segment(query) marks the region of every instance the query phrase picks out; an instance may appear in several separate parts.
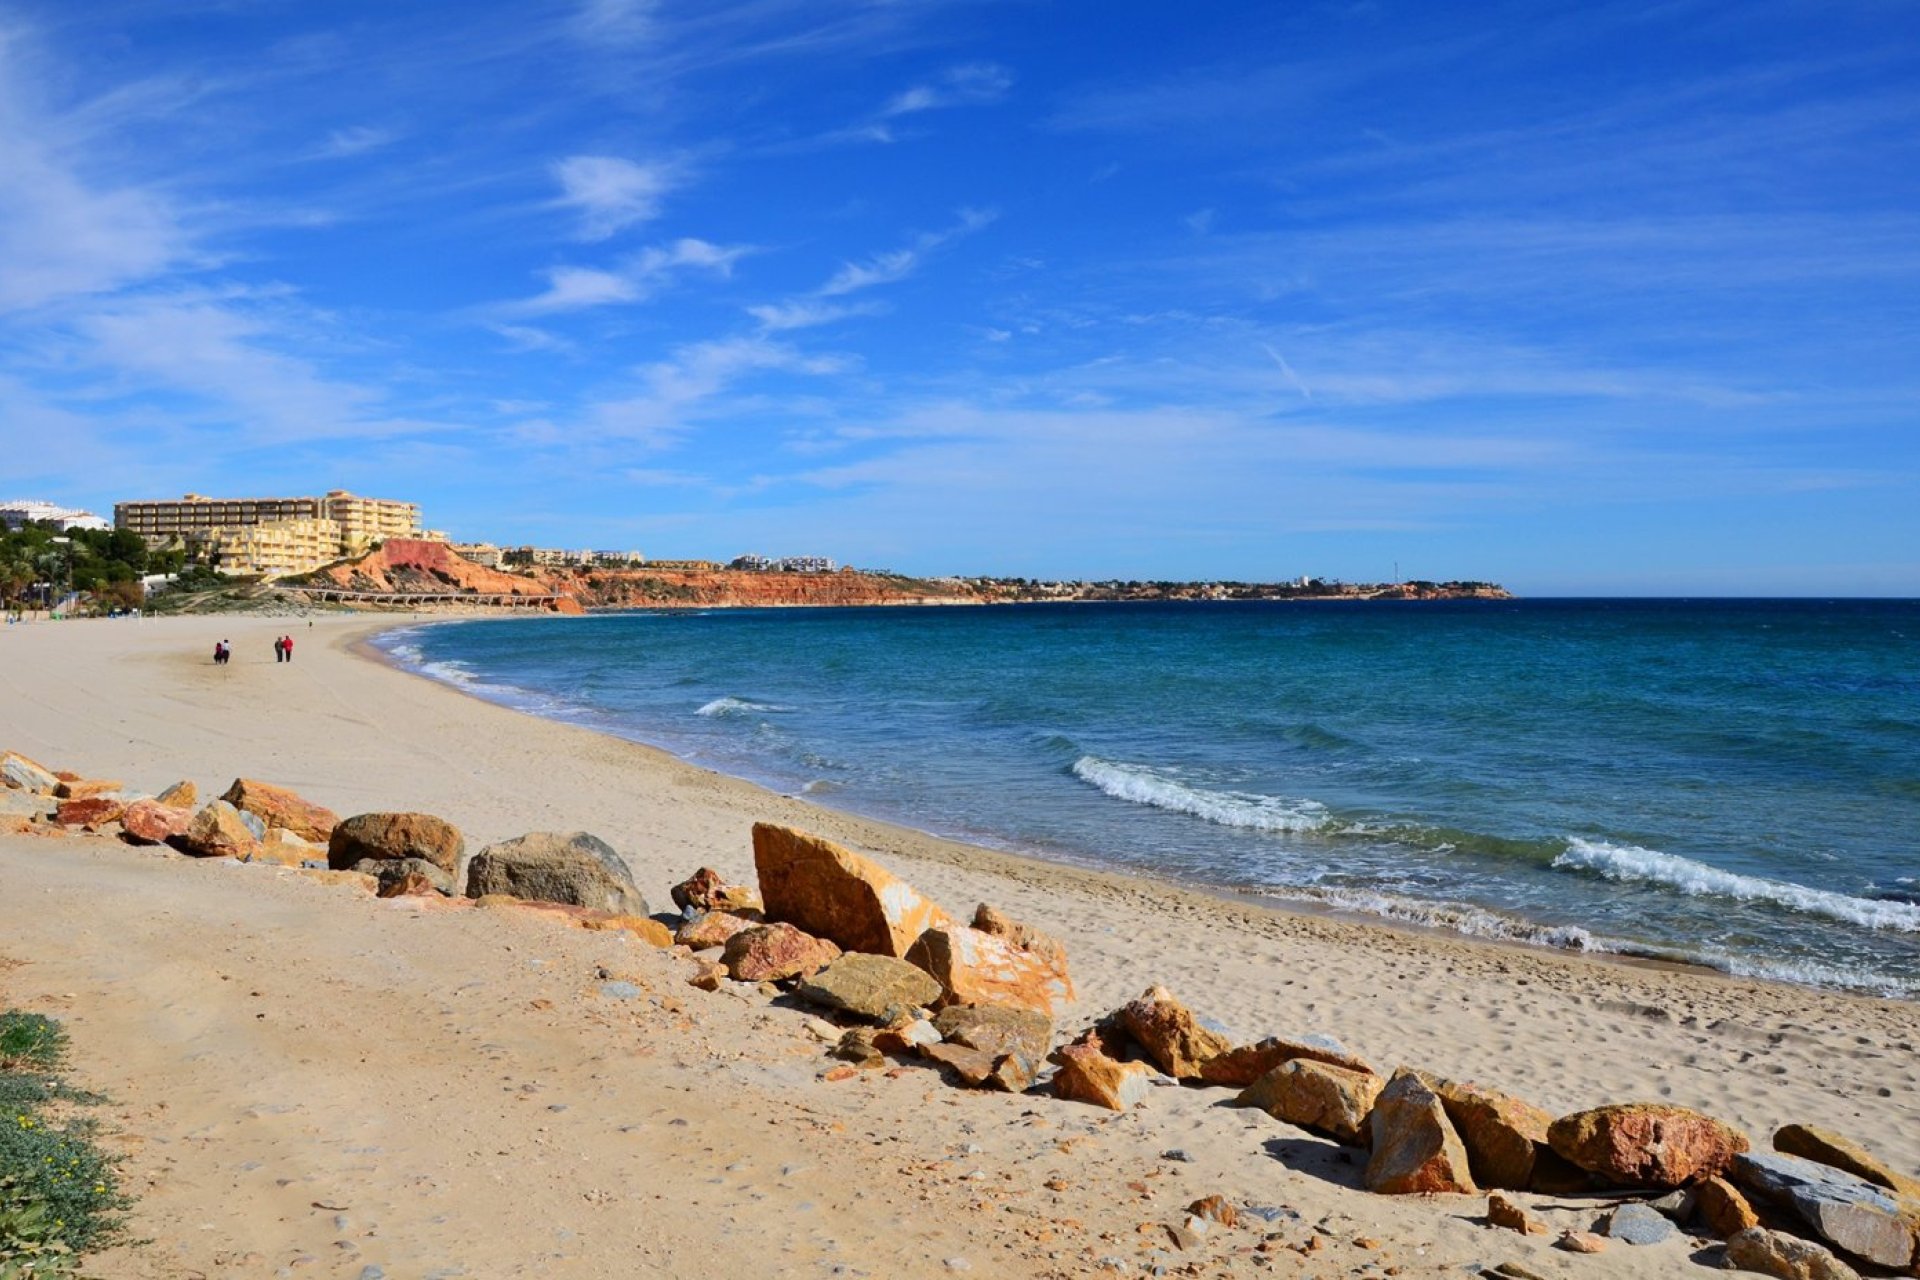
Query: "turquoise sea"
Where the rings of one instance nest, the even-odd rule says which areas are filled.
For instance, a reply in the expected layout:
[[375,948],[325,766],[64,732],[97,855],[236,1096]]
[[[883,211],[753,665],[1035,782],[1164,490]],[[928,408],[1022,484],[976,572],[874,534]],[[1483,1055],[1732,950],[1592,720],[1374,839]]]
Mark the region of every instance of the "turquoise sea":
[[737,610],[434,624],[388,634],[382,642],[399,662],[492,700],[661,746],[694,761],[836,807],[1047,859],[1126,868],[1266,897],[1542,945],[1680,958],[1737,973],[1912,998],[1920,995],[1920,601],[1543,600],[1507,602],[1126,604],[913,609]]

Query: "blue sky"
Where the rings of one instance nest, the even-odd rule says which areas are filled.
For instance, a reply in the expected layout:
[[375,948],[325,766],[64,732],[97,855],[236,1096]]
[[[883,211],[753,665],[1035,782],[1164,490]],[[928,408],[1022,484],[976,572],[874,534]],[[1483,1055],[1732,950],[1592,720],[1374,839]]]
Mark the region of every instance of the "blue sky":
[[813,553],[907,571],[1103,577],[1489,577],[1529,593],[1920,594],[1920,8],[1903,0],[1706,3],[1045,3],[1038,0],[367,0],[0,0],[0,492],[107,508],[118,499],[344,488],[422,502],[428,523],[464,538],[643,550],[654,557]]

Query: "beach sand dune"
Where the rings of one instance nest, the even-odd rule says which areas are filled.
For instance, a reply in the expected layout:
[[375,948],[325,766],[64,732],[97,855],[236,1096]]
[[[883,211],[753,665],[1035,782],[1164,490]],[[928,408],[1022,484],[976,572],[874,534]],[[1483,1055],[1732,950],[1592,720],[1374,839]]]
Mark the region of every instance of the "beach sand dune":
[[[1672,1275],[1694,1251],[1686,1241],[1578,1258],[1478,1223],[1476,1201],[1386,1199],[1359,1192],[1356,1157],[1260,1114],[1221,1105],[1226,1091],[1162,1088],[1125,1116],[1034,1097],[959,1092],[916,1066],[832,1083],[806,1015],[751,990],[704,994],[685,985],[688,963],[613,936],[565,930],[511,913],[384,903],[279,870],[189,861],[100,841],[0,838],[0,999],[69,1020],[79,1080],[111,1096],[145,1243],[102,1260],[101,1276],[832,1275],[1083,1275],[1107,1258],[1214,1274],[1340,1274],[1369,1265],[1420,1275],[1512,1260],[1543,1274]],[[1765,1140],[1788,1121],[1838,1129],[1920,1174],[1919,1009],[1910,1005],[1276,912],[1155,882],[1025,860],[815,808],[636,745],[495,707],[350,653],[369,620],[332,618],[299,630],[296,662],[275,665],[269,644],[284,620],[182,619],[20,626],[0,632],[0,746],[149,792],[186,777],[213,795],[241,774],[286,785],[342,813],[413,808],[446,816],[477,846],[534,829],[589,829],[620,849],[655,908],[698,865],[749,878],[753,821],[789,822],[864,850],[958,914],[988,900],[1065,942],[1082,999],[1062,1020],[1071,1030],[1158,982],[1242,1037],[1329,1032],[1384,1069],[1404,1063],[1514,1091],[1555,1113],[1635,1098],[1697,1106]],[[1274,1217],[1177,1247],[1165,1227],[1210,1194],[1269,1208]],[[1588,1227],[1598,1210],[1571,1202],[1546,1213],[1556,1227]],[[236,647],[229,667],[207,660],[221,637]]]

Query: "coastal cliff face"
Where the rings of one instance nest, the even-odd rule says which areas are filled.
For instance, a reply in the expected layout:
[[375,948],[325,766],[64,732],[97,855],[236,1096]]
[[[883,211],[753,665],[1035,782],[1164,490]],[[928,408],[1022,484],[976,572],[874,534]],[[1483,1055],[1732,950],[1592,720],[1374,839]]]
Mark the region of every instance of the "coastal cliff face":
[[981,604],[979,594],[956,583],[943,583],[847,570],[816,574],[738,571],[687,571],[640,569],[544,571],[539,576],[551,589],[569,594],[588,607],[713,607],[852,606],[917,604]]

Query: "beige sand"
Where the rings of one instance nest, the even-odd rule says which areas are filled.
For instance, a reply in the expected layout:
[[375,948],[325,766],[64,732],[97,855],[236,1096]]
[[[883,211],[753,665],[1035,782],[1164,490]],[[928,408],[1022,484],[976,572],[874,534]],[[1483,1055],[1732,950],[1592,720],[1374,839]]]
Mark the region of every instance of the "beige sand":
[[[1225,1091],[1163,1088],[1125,1117],[1044,1098],[958,1092],[918,1067],[830,1084],[806,1015],[747,990],[708,995],[683,984],[690,963],[639,945],[486,911],[419,911],[261,868],[196,862],[99,840],[0,839],[0,999],[70,1019],[81,1079],[115,1098],[147,1245],[105,1259],[98,1273],[117,1276],[423,1276],[1084,1275],[1105,1257],[1212,1274],[1336,1275],[1371,1265],[1417,1275],[1514,1260],[1542,1275],[1672,1275],[1698,1247],[1685,1241],[1582,1257],[1477,1224],[1477,1202],[1387,1200],[1358,1191],[1351,1155],[1261,1115],[1221,1105]],[[1658,1098],[1705,1109],[1764,1139],[1788,1120],[1838,1128],[1920,1174],[1919,1007],[1265,911],[1152,882],[1018,859],[811,807],[627,743],[494,707],[348,652],[367,619],[329,619],[297,631],[297,661],[276,666],[269,643],[287,622],[187,619],[35,625],[0,631],[0,745],[150,792],[184,776],[211,794],[240,774],[283,783],[341,812],[423,808],[460,824],[472,846],[532,829],[591,829],[621,849],[652,902],[699,864],[750,876],[749,824],[763,818],[804,826],[866,850],[957,912],[986,899],[1067,943],[1082,995],[1069,1029],[1158,981],[1245,1036],[1330,1031],[1383,1067],[1406,1063],[1516,1091],[1556,1113],[1612,1101]],[[1270,1226],[1215,1232],[1183,1253],[1160,1226],[1211,1193],[1285,1210]],[[1556,1200],[1555,1226],[1588,1226],[1593,1208]],[[637,999],[606,994],[600,971],[641,986]],[[206,658],[222,635],[237,649],[227,669]]]

